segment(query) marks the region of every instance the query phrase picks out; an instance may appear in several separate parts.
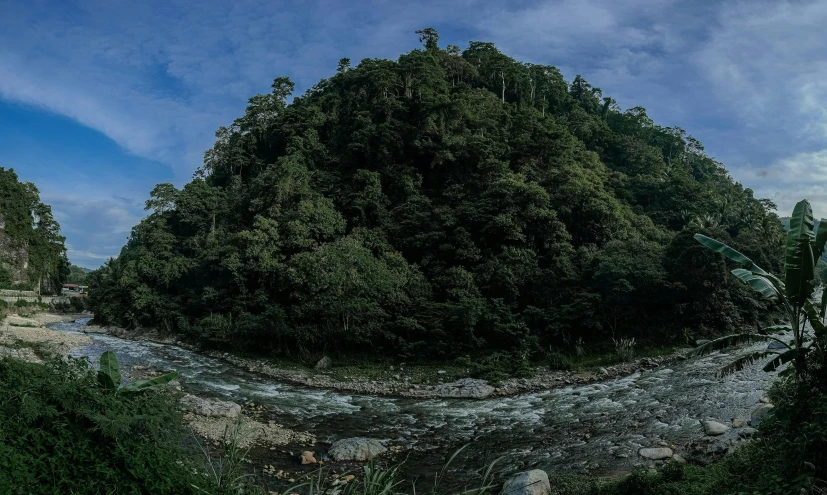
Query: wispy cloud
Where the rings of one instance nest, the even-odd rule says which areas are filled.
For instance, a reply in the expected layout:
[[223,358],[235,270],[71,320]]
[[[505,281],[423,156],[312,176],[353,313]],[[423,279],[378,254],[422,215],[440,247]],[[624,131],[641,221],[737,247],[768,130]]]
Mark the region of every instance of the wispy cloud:
[[[784,1],[680,2],[673,0],[549,0],[486,2],[481,0],[405,3],[384,1],[346,2],[324,0],[272,2],[261,0],[186,2],[182,0],[134,2],[38,1],[24,3],[0,0],[0,98],[43,108],[105,134],[131,154],[167,164],[179,185],[188,179],[213,141],[213,132],[242,113],[247,97],[267,91],[274,76],[289,75],[302,90],[332,73],[339,58],[394,57],[416,45],[413,30],[431,25],[439,29],[444,42],[464,45],[470,40],[493,41],[509,54],[525,61],[558,65],[569,79],[580,73],[626,107],[641,105],[662,125],[680,125],[705,142],[710,153],[724,160],[735,177],[762,194],[775,195],[783,212],[799,195],[824,193],[811,184],[823,168],[823,145],[827,130],[827,55],[822,27],[827,21],[827,5],[821,2]],[[116,254],[129,228],[140,219],[145,193],[124,192],[113,184],[88,196],[57,198],[59,179],[43,187],[52,192],[51,200],[78,259]],[[780,183],[778,174],[803,178]]]

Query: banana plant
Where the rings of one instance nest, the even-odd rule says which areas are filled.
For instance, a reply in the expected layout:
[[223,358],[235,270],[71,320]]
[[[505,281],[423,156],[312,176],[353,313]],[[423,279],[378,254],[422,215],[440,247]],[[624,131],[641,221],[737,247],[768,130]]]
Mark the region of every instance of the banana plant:
[[[796,375],[800,379],[806,371],[809,354],[817,349],[823,357],[827,333],[824,322],[827,309],[827,290],[823,291],[817,307],[813,301],[816,284],[816,264],[823,254],[827,240],[827,220],[821,220],[818,231],[814,233],[814,220],[811,205],[804,199],[795,205],[786,239],[784,275],[782,279],[764,270],[746,256],[725,244],[700,234],[693,236],[697,241],[706,247],[738,263],[741,267],[732,270],[733,275],[766,298],[778,301],[786,315],[789,326],[768,326],[759,331],[729,335],[711,341],[697,348],[695,354],[700,355],[743,344],[764,341],[781,343],[781,349],[766,349],[753,352],[738,359],[721,370],[718,375],[725,375],[742,369],[746,366],[759,360],[770,359],[764,367],[764,371],[774,371],[786,363],[793,362]],[[792,331],[792,340],[783,341],[780,334]],[[813,329],[813,337],[806,335],[805,328],[808,322]]]
[[167,384],[178,376],[178,372],[172,372],[147,380],[143,380],[135,381],[125,385],[121,385],[122,377],[118,360],[115,354],[111,351],[106,351],[101,355],[97,375],[98,382],[105,390],[120,394],[133,394],[148,390],[155,389]]

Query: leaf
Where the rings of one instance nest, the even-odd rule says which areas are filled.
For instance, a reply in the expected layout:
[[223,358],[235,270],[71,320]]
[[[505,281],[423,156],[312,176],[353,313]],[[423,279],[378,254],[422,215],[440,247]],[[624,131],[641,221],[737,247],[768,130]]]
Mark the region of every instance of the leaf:
[[741,253],[725,244],[701,234],[695,234],[694,239],[708,248],[714,251],[722,254],[734,261],[744,266],[744,268],[757,275],[768,275],[768,273],[758,266],[750,259]]
[[806,352],[807,349],[801,350],[803,349],[794,348],[786,351],[780,354],[768,363],[767,363],[763,369],[766,372],[770,372],[774,371],[783,365],[794,360],[798,356],[800,352]]
[[805,312],[807,316],[808,320],[814,331],[815,335],[819,338],[823,338],[827,335],[827,331],[816,310],[811,301],[807,300],[804,305]]
[[827,288],[826,288],[822,290],[822,298],[821,296],[819,315],[822,320],[825,318],[825,312],[827,312]]
[[168,383],[178,377],[178,372],[172,372],[147,380],[142,380],[131,383],[122,387],[117,391],[120,393],[137,393],[162,386]]
[[790,229],[787,233],[785,256],[785,283],[787,296],[793,307],[801,307],[806,299],[810,297],[814,289],[815,261],[812,244],[814,240],[813,227],[814,223],[811,206],[807,200],[802,200],[796,204],[790,222]]
[[773,337],[756,333],[743,333],[741,334],[734,334],[722,337],[711,341],[698,347],[692,351],[691,355],[701,356],[715,351],[733,347],[740,345],[763,341],[779,340]]
[[768,350],[761,350],[759,351],[753,352],[739,358],[721,369],[717,373],[719,377],[723,377],[739,371],[752,364],[768,356],[777,354],[777,352]]
[[754,290],[760,293],[765,297],[769,299],[776,299],[779,295],[777,289],[772,284],[772,283],[762,276],[754,274],[748,270],[743,268],[736,268],[731,271],[735,276],[750,286]]
[[111,351],[106,351],[100,356],[99,369],[97,375],[98,382],[102,385],[105,390],[117,390],[121,383],[121,376],[119,363],[116,355]]
[[815,236],[815,242],[813,250],[815,259],[820,259],[824,252],[825,244],[827,244],[827,220],[822,218],[819,222],[818,229]]

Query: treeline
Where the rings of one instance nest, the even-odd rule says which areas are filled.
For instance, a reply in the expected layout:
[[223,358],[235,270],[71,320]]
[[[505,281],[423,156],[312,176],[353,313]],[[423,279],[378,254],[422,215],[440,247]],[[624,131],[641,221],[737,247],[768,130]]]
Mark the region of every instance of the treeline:
[[418,31],[424,46],[392,60],[364,59],[356,68],[343,58],[335,74],[288,103],[295,85],[287,78],[276,78],[271,93],[252,97],[244,115],[217,131],[216,142],[192,181],[179,190],[167,183],[156,186],[146,206],[151,213],[135,228],[120,255],[89,276],[91,304],[98,320],[130,327],[149,326],[223,345],[286,353],[325,349],[383,349],[407,355],[439,357],[490,349],[520,350],[525,355],[546,347],[623,337],[660,340],[756,326],[768,305],[730,275],[724,261],[692,240],[697,231],[722,240],[776,272],[782,265],[783,228],[770,201],[755,198],[682,129],[657,126],[640,107],[624,110],[579,76],[568,84],[556,67],[517,62],[485,42],[471,42],[467,48],[439,47],[436,31]]
[[65,238],[60,235],[60,226],[52,215],[51,207],[40,202],[39,192],[34,184],[20,181],[14,170],[0,167],[0,289],[40,289],[44,294],[59,292],[62,282],[68,274],[68,261],[64,244]]

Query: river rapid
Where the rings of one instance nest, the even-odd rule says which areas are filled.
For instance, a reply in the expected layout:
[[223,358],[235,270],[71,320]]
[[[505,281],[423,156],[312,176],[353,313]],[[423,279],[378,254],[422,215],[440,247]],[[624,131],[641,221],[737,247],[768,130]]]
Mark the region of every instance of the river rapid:
[[[494,397],[487,399],[415,399],[355,395],[277,382],[271,378],[246,371],[224,361],[171,345],[129,340],[101,334],[89,334],[93,345],[73,350],[73,356],[88,356],[95,364],[102,351],[113,350],[126,370],[135,365],[180,372],[182,386],[190,393],[243,403],[251,401],[267,406],[270,418],[291,429],[311,432],[318,438],[317,453],[336,439],[358,436],[373,437],[404,448],[407,475],[434,473],[454,450],[470,442],[460,464],[477,469],[496,457],[504,456],[498,470],[505,473],[534,467],[551,472],[586,473],[596,476],[612,476],[651,464],[637,455],[640,448],[669,444],[677,453],[689,457],[690,444],[705,439],[700,420],[713,419],[729,426],[734,418],[749,419],[752,410],[775,378],[754,365],[726,378],[717,378],[714,372],[747,348],[730,354],[716,353],[699,358],[692,358],[600,383],[571,386],[510,397]],[[50,329],[81,334],[88,318],[74,322],[49,324]],[[715,441],[725,445],[738,444],[737,429],[731,429]]]

